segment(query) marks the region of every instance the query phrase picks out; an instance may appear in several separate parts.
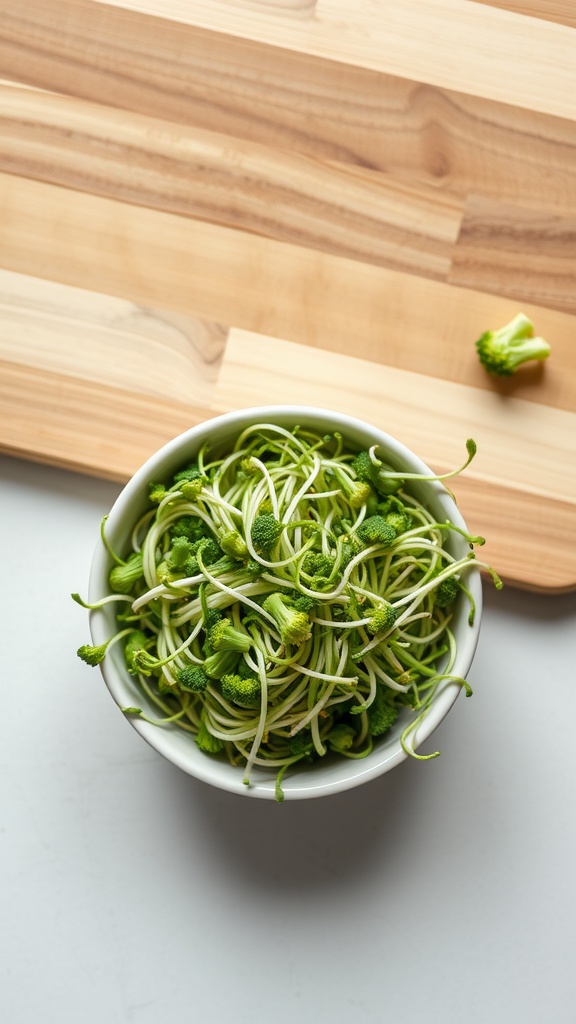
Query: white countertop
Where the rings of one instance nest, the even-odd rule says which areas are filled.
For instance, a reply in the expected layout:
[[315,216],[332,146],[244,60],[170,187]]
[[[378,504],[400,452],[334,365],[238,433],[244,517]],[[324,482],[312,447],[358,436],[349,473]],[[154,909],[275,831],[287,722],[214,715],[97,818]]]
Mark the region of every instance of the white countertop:
[[379,780],[339,796],[281,805],[224,794],[186,776],[145,745],[113,703],[98,671],[81,664],[74,651],[88,639],[88,613],[70,601],[70,591],[87,592],[88,571],[100,521],[120,486],[6,458],[0,460],[2,676],[1,813],[1,905],[0,973],[5,1019],[12,1024],[169,1024],[184,1021],[212,1021],[333,1024],[393,1021],[397,1024],[516,1024],[573,1024],[576,993],[574,922],[576,906],[576,767],[574,759],[576,596],[546,597],[487,587],[481,640],[469,678],[475,696],[460,699],[434,737],[442,756],[428,763],[407,762]]

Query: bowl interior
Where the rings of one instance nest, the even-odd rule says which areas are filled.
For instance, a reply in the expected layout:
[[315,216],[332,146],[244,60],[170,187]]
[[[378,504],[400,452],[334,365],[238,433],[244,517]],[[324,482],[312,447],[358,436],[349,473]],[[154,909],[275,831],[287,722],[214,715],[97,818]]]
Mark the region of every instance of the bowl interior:
[[[274,423],[287,427],[306,426],[325,432],[340,431],[350,445],[359,449],[378,444],[386,461],[398,470],[431,474],[431,470],[398,441],[367,423],[327,410],[295,406],[270,406],[243,410],[209,420],[174,439],[156,453],[139,469],[120,494],[109,515],[106,531],[113,548],[121,554],[127,553],[132,526],[148,506],[148,483],[167,480],[195,456],[204,442],[209,439],[212,453],[221,454],[230,446],[245,427],[256,422]],[[285,799],[317,797],[351,788],[378,776],[406,758],[399,737],[409,718],[401,716],[391,732],[375,742],[373,751],[361,760],[331,757],[285,774],[282,786]],[[189,774],[225,790],[261,798],[275,799],[275,771],[255,768],[250,787],[243,785],[241,769],[201,752],[190,734],[173,725],[158,726],[130,716],[129,722],[155,750]],[[458,647],[453,673],[465,678],[472,661],[479,633],[482,595],[479,569],[473,567],[467,574],[466,583],[476,601],[477,611],[473,627],[468,624],[468,604],[463,594],[457,599],[452,625]],[[152,717],[157,717],[157,709],[146,700],[135,678],[127,673],[120,645],[115,645],[100,666],[108,689],[119,707],[138,706]],[[465,529],[465,524],[453,499],[441,483],[414,481],[410,490],[440,522],[449,519],[457,526]],[[428,713],[416,731],[413,742],[417,748],[428,738],[451,708],[461,689],[458,684],[447,682],[439,687]],[[89,598],[92,603],[109,593],[108,576],[112,563],[100,541],[94,555],[90,576]],[[90,624],[94,644],[104,643],[116,630],[115,607],[108,605],[91,613]],[[458,559],[470,550],[464,537],[451,533],[447,545],[448,550]]]

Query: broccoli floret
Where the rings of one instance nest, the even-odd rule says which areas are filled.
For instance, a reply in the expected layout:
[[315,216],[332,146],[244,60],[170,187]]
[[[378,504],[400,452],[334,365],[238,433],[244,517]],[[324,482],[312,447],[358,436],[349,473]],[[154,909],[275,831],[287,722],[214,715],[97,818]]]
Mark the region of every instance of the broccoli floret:
[[111,571],[109,577],[109,582],[112,589],[118,593],[130,593],[133,587],[143,576],[143,561],[142,552],[131,554],[125,564],[116,565]]
[[327,735],[326,740],[329,749],[337,753],[342,753],[348,750],[352,747],[356,736],[356,732],[352,726],[342,722],[333,727]]
[[370,620],[367,626],[369,632],[374,635],[381,632],[386,632],[392,628],[396,620],[397,614],[396,609],[388,602],[384,601],[373,610]]
[[379,467],[372,462],[368,451],[361,451],[356,456],[352,463],[352,467],[358,479],[370,485],[381,495],[393,494],[398,490],[401,485],[402,481],[398,479],[386,480],[385,472],[381,472]]
[[309,639],[311,635],[310,623],[307,613],[299,610],[289,603],[281,593],[272,593],[265,599],[262,606],[275,620],[278,625],[282,643],[299,646]]
[[441,581],[435,591],[436,603],[439,608],[446,608],[454,602],[460,591],[460,587],[459,578],[454,575],[448,577]]
[[377,511],[395,531],[398,536],[412,527],[412,517],[409,511],[403,503],[395,496],[391,495],[385,501],[378,504]]
[[255,580],[260,577],[262,573],[266,571],[266,567],[259,562],[253,559],[249,559],[245,564],[245,568],[251,578]]
[[328,578],[332,573],[334,566],[334,559],[320,552],[309,552],[305,557],[302,563],[302,568],[305,573],[310,576],[320,576]]
[[247,676],[242,676],[236,674],[227,674],[222,677],[220,681],[220,686],[222,694],[226,699],[239,706],[247,709],[259,707],[261,697],[261,684],[259,679],[255,675]]
[[229,650],[220,650],[208,656],[204,661],[203,668],[206,675],[213,679],[219,679],[223,676],[234,672],[238,660],[238,656],[237,652]]
[[367,544],[380,544],[384,546],[389,546],[396,540],[396,532],[392,526],[388,524],[383,516],[379,515],[374,515],[364,520],[356,532],[359,538]]
[[300,596],[292,600],[292,606],[297,610],[309,614],[317,605],[317,600],[306,595],[300,595]]
[[216,754],[221,752],[223,748],[223,742],[217,737],[216,737],[208,730],[204,721],[202,721],[199,727],[198,732],[195,738],[196,743],[200,750],[209,754]]
[[219,539],[222,550],[231,557],[239,561],[245,560],[248,556],[248,549],[245,540],[238,531],[230,531],[221,535]]
[[160,504],[168,492],[164,484],[158,483],[149,483],[149,500],[155,504]]
[[205,478],[198,477],[197,479],[188,481],[187,479],[180,483],[179,488],[186,501],[193,502],[198,498],[206,481]]
[[200,666],[195,665],[191,665],[179,671],[178,676],[178,682],[181,688],[187,691],[197,693],[201,693],[205,691],[208,685],[208,678]]
[[370,734],[374,737],[384,735],[395,724],[399,713],[397,708],[388,701],[382,687],[378,686],[374,700],[367,710],[368,724]]
[[168,561],[169,568],[173,570],[185,570],[192,558],[194,553],[194,543],[184,537],[180,536],[175,538],[173,542]]
[[543,338],[534,336],[533,324],[528,317],[521,313],[500,330],[484,332],[476,342],[476,346],[480,362],[487,371],[496,376],[507,377],[513,374],[522,363],[532,360],[545,360],[550,353],[550,346]]
[[367,503],[374,493],[370,484],[358,479],[353,479],[345,472],[338,468],[333,471],[340,489],[349,504],[352,508],[358,508]]
[[83,645],[78,648],[77,653],[78,657],[87,664],[94,667],[102,662],[106,654],[108,643],[105,643],[97,646]]
[[206,477],[201,473],[197,463],[191,463],[175,474],[173,478],[173,483],[176,484],[198,480],[206,481]]
[[206,538],[204,537],[193,543],[192,550],[196,558],[200,552],[203,564],[209,567],[221,559],[222,555],[222,549],[213,538]]
[[206,537],[210,537],[210,532],[208,527],[201,518],[194,516],[182,516],[170,529],[170,535],[173,541],[176,537],[182,536],[194,542]]
[[372,461],[368,451],[361,451],[355,457],[352,463],[352,467],[358,479],[363,482],[367,483],[371,485],[375,485],[378,473],[378,467]]
[[134,656],[136,651],[145,649],[149,641],[147,636],[140,630],[135,630],[130,636],[124,648],[124,655],[129,674],[137,675],[139,671],[138,667],[134,664]]
[[254,519],[251,531],[251,538],[255,551],[266,558],[270,556],[275,546],[284,527],[273,515],[266,513],[258,514]]
[[213,651],[231,651],[244,652],[248,651],[251,645],[251,639],[248,633],[241,631],[234,627],[229,618],[222,618],[209,629],[207,640]]
[[311,753],[314,748],[312,737],[309,729],[300,729],[294,736],[290,737],[288,744],[290,754],[296,756],[303,756]]
[[207,608],[203,616],[203,629],[207,632],[218,622],[222,619],[223,615],[218,609],[212,608]]

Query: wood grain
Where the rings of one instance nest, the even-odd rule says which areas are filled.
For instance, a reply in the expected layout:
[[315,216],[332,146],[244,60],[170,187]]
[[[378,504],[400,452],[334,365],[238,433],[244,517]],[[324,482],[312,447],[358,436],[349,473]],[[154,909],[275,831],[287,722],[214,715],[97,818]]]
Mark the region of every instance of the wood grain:
[[463,461],[467,436],[473,436],[480,450],[468,474],[492,484],[501,484],[555,500],[567,500],[576,506],[576,413],[546,408],[509,395],[504,401],[496,391],[480,390],[452,381],[438,381],[432,392],[427,375],[376,364],[348,355],[326,352],[274,338],[231,329],[214,394],[215,404],[221,409],[233,409],[243,405],[260,405],[268,401],[290,405],[297,394],[299,403],[333,408],[377,424],[419,453],[425,462],[443,470],[454,468]]
[[455,284],[483,289],[514,297],[522,302],[531,302],[576,314],[576,215],[571,218],[556,216],[471,195],[467,201],[461,229],[454,255],[449,280]]
[[225,327],[190,316],[138,305],[113,296],[98,295],[88,291],[0,270],[0,357],[4,362],[32,367],[105,385],[112,383],[115,389],[192,405],[208,405],[229,330]]
[[417,79],[394,76],[192,26],[81,0],[28,0],[25,4],[4,0],[0,41],[0,76],[47,90],[207,130],[322,159],[379,170],[406,182],[416,180],[462,196],[472,193],[571,214],[576,206],[576,122],[434,86]]
[[[313,19],[300,22],[276,12],[243,8],[218,0],[163,0],[162,13],[163,18],[253,40],[274,47],[280,46],[348,64],[415,79],[426,83],[559,116],[576,119],[576,82],[575,45],[573,35],[566,26],[516,15],[508,11],[463,0],[403,0],[402,4],[391,5],[385,0],[356,0],[352,9],[349,0],[318,0]],[[97,0],[106,4],[149,14],[158,14],[157,0]]]
[[558,23],[567,26],[576,27],[576,11],[572,0],[475,0],[479,3],[501,8],[516,13]]
[[178,125],[134,113],[128,122],[123,111],[29,88],[10,87],[0,84],[0,169],[51,183],[249,231],[365,261],[446,279],[462,215],[462,200],[424,186],[408,185],[388,176],[201,129]]
[[[0,175],[0,203],[6,212],[0,236],[0,264],[8,269],[116,296],[154,308],[183,313],[343,353],[354,351],[359,357],[418,372],[439,380],[448,379],[493,391],[495,384],[479,366],[473,342],[483,330],[506,323],[518,312],[516,302],[496,295],[490,295],[213,225],[7,175]],[[575,321],[572,316],[526,303],[524,309],[555,347],[555,357],[544,373],[528,371],[496,386],[500,394],[515,393],[533,402],[568,410],[576,409],[576,376],[566,371],[572,357]]]
[[1,450],[7,453],[109,479],[125,482],[146,459],[171,438],[213,415],[207,407],[162,399],[128,390],[34,367],[0,361],[0,422]]
[[296,394],[300,403],[332,408],[376,424],[417,452],[433,468],[441,472],[461,464],[465,438],[471,433],[479,445],[476,459],[461,477],[451,483],[469,528],[489,539],[482,552],[503,576],[520,584],[557,592],[573,589],[576,576],[576,434],[574,413],[546,410],[533,404],[456,384],[445,381],[431,394],[427,378],[417,374],[369,364],[349,356],[316,352],[308,347],[231,330],[214,397],[220,409],[272,401],[291,405]]

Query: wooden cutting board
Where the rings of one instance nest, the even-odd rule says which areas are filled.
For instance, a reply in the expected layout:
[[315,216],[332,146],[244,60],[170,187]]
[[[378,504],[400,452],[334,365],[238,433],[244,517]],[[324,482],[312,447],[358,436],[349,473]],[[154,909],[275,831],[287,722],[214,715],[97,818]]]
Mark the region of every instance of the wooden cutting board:
[[[549,593],[576,590],[576,19],[570,2],[410,0],[391,5],[382,0],[231,0],[90,2],[86,0],[3,0],[0,44],[0,448],[7,452],[123,481],[159,445],[188,426],[224,410],[266,402],[321,404],[371,420],[410,446],[438,471],[460,464],[469,435],[479,443],[478,457],[453,487],[471,530],[487,537],[486,556],[509,583]],[[546,367],[527,366],[506,383],[492,379],[479,366],[473,342],[483,330],[503,325],[522,309],[553,347]]]

